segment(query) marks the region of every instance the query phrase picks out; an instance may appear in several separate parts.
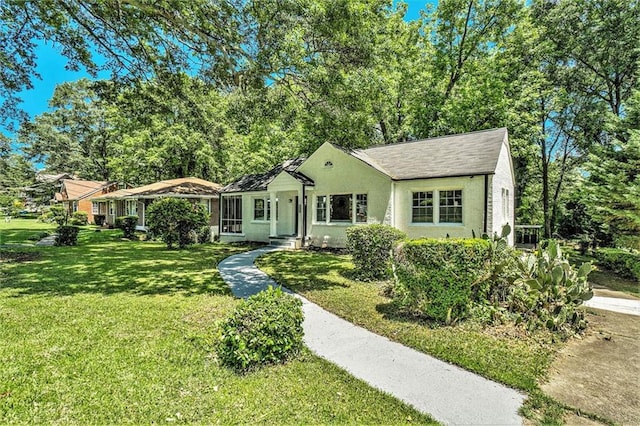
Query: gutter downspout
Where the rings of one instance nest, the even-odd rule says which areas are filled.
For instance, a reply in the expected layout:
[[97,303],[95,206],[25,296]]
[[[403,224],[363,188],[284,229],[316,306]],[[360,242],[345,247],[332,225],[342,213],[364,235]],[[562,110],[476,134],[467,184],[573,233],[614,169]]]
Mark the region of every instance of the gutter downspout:
[[483,215],[483,230],[484,234],[487,234],[488,224],[488,183],[489,175],[485,173],[484,178],[484,192]]

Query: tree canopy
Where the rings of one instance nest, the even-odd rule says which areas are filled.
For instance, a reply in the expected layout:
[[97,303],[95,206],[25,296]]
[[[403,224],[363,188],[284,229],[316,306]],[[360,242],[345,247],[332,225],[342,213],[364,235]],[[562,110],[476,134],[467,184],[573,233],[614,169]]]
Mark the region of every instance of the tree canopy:
[[602,224],[599,233],[630,235],[637,231],[637,177],[634,173],[637,146],[640,43],[639,1],[609,0],[443,0],[422,10],[419,20],[405,21],[406,5],[388,0],[226,0],[215,2],[206,0],[153,2],[120,0],[50,0],[35,2],[7,0],[0,4],[0,95],[4,100],[2,118],[20,118],[16,95],[37,77],[36,43],[48,39],[69,59],[68,68],[84,68],[93,73],[109,69],[114,77],[107,81],[82,80],[58,86],[50,103],[50,110],[36,117],[22,120],[17,139],[28,159],[41,162],[52,172],[73,172],[84,178],[118,180],[137,185],[157,180],[194,175],[223,184],[243,174],[263,170],[287,158],[309,154],[326,140],[352,148],[504,126],[509,129],[517,177],[517,222],[543,224],[548,237],[562,229],[580,233],[597,232],[587,226],[563,226],[571,206],[582,205],[586,216]]

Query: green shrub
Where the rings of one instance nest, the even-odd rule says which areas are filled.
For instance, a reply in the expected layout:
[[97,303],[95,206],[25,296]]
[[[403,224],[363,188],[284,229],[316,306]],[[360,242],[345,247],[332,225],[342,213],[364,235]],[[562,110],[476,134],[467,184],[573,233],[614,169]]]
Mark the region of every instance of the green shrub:
[[51,236],[50,232],[46,231],[43,231],[36,234],[32,235],[27,238],[27,240],[34,241],[39,241],[44,238],[48,237],[50,234]]
[[405,233],[391,226],[378,224],[360,225],[347,228],[346,232],[347,240],[347,250],[351,254],[357,277],[364,281],[384,279],[390,277],[391,255],[393,247],[401,240],[407,238]]
[[201,243],[199,244],[207,243],[211,241],[211,229],[209,225],[205,225],[200,228],[196,233],[196,243]]
[[401,243],[395,250],[393,262],[395,281],[393,292],[394,302],[402,309],[411,314],[425,317],[448,324],[467,317],[472,301],[486,300],[489,287],[486,281],[490,254],[490,243],[482,239],[457,240],[453,239],[442,240],[430,239],[423,239]]
[[45,211],[38,217],[38,221],[45,223],[51,223],[54,221],[53,218],[53,213],[50,211]]
[[604,248],[600,248],[596,251],[595,256],[599,263],[605,268],[613,271],[623,277],[640,281],[640,252],[622,249]]
[[196,203],[192,203],[184,199],[170,198],[165,198],[154,201],[147,209],[147,224],[151,235],[161,238],[167,245],[170,250],[176,242],[180,248],[184,248],[193,242],[193,232],[208,224],[208,216],[203,205]]
[[55,245],[60,246],[72,246],[77,244],[77,241],[79,229],[77,226],[67,225],[62,225],[57,228],[57,234]]
[[249,298],[238,306],[228,319],[222,323],[220,335],[216,345],[216,350],[218,357],[223,364],[237,371],[248,371],[261,365],[285,362],[298,354],[303,346],[303,333],[302,324],[303,320],[302,305],[300,300],[283,292],[280,288],[275,289],[271,287]]
[[133,239],[135,235],[135,232],[138,220],[138,216],[133,215],[131,216],[120,216],[115,219],[115,224],[117,228],[122,229],[124,234],[123,237],[129,239]]
[[88,213],[83,211],[77,211],[72,214],[70,221],[69,219],[70,224],[78,226],[84,226],[88,224]]
[[585,301],[593,298],[593,292],[587,280],[588,275],[592,269],[591,263],[585,263],[576,271],[562,254],[559,244],[551,239],[547,248],[537,253],[525,255],[519,262],[521,278],[516,281],[511,300],[510,310],[518,314],[528,325],[531,330],[542,325],[552,331],[570,335],[585,328],[587,324],[583,312],[576,309]]
[[69,219],[69,215],[67,210],[61,205],[55,205],[50,207],[50,213],[53,221],[60,226],[67,225]]

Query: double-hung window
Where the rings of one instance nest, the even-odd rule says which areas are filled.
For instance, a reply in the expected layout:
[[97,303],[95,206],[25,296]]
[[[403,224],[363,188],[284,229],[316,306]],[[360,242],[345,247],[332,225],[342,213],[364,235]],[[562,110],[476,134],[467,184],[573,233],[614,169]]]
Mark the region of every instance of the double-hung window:
[[421,191],[419,192],[413,192],[412,201],[412,223],[433,223],[433,191]]
[[327,216],[327,196],[323,195],[319,196],[317,196],[316,201],[316,221],[319,222],[326,222]]
[[271,203],[269,197],[264,198],[254,198],[253,211],[253,220],[258,221],[266,221],[270,220],[271,216]]
[[356,200],[355,223],[367,223],[367,194],[356,194]]
[[258,198],[254,199],[254,220],[258,221],[262,221],[266,220],[267,216],[267,212],[266,203],[264,198]]
[[229,197],[222,197],[222,217],[221,222],[222,228],[221,232],[226,233],[242,233],[242,196],[231,196]]
[[439,192],[439,223],[462,223],[462,190],[446,190]]

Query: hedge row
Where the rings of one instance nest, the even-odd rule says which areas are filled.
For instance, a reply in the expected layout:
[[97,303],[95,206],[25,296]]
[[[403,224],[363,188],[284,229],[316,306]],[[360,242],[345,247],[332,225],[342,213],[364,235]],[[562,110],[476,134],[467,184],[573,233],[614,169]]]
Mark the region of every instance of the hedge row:
[[606,268],[615,272],[624,277],[640,281],[640,253],[621,249],[607,248],[600,248],[596,251],[595,255],[601,265]]
[[466,317],[472,301],[486,300],[489,289],[486,281],[491,253],[490,243],[482,239],[449,239],[445,240],[429,239],[402,242],[395,251],[394,257],[395,283],[394,298],[401,308],[413,314],[430,318],[441,322],[450,323]]

